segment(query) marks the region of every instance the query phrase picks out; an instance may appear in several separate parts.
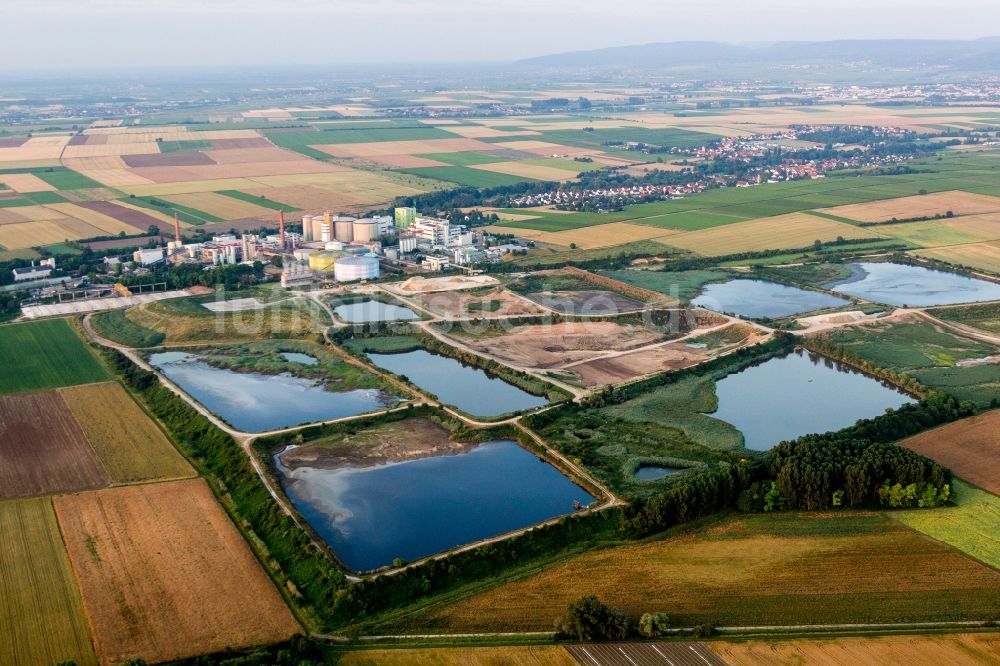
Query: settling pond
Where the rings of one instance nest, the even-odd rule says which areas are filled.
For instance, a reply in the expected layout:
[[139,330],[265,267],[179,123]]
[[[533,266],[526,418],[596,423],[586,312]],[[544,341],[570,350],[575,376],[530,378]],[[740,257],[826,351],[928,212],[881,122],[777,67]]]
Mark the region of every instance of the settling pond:
[[662,479],[672,475],[677,474],[686,470],[684,468],[670,467],[658,465],[642,465],[634,472],[634,478],[640,481],[649,481]]
[[904,393],[838,362],[810,352],[798,351],[774,358],[727,376],[715,384],[719,407],[710,416],[730,423],[743,433],[746,448],[758,451],[768,450],[781,441],[794,439],[802,435],[832,431],[851,425],[858,420],[878,416],[887,408],[896,408],[915,401]]
[[848,264],[854,274],[846,280],[824,285],[828,288],[864,299],[896,306],[921,306],[943,305],[1000,299],[1000,284],[969,277],[955,273],[889,262]]
[[586,506],[596,499],[555,468],[511,440],[488,441],[460,454],[436,456],[363,468],[327,469],[304,467],[288,470],[280,464],[280,454],[275,456],[276,465],[284,478],[286,492],[301,514],[347,566],[356,571],[367,571],[389,564],[397,557],[410,561],[461,545],[521,528],[574,511],[574,500]]
[[333,308],[335,314],[343,321],[350,323],[362,323],[388,321],[398,321],[419,319],[419,315],[412,310],[408,308],[375,300],[366,300],[361,302],[342,304]]
[[323,381],[296,377],[286,373],[274,375],[217,368],[202,362],[198,356],[181,352],[163,352],[150,355],[149,362],[196,400],[235,428],[247,432],[259,432],[288,427],[304,423],[332,419],[375,411],[398,400],[378,389],[361,389],[337,392],[325,390]]
[[704,287],[701,294],[690,302],[695,305],[716,311],[731,313],[748,318],[779,318],[811,311],[842,306],[851,302],[846,299],[824,293],[811,291],[763,280],[753,279],[734,279],[726,282],[709,284]]
[[435,395],[443,402],[457,407],[463,411],[474,416],[491,417],[515,411],[543,406],[548,402],[546,397],[533,395],[498,378],[488,376],[482,369],[466,366],[454,359],[421,349],[410,352],[390,354],[369,353],[368,356],[376,366],[405,377],[419,387]]

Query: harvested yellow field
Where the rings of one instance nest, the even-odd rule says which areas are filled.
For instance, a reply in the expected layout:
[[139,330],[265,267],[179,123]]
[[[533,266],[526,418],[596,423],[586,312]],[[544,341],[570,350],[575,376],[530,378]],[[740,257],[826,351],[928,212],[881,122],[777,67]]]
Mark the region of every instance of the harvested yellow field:
[[820,209],[822,212],[863,222],[877,222],[926,216],[943,215],[950,211],[957,215],[965,215],[1000,211],[1000,197],[995,197],[961,191],[948,191],[935,193]]
[[94,449],[102,466],[114,484],[134,483],[143,481],[188,478],[196,475],[193,469],[167,439],[163,433],[132,399],[118,383],[106,382],[65,388],[59,390],[70,412],[81,427],[88,441]]
[[914,666],[934,666],[945,664],[952,666],[978,666],[996,662],[1000,656],[1000,633],[987,633],[837,638],[833,639],[801,639],[777,641],[750,641],[739,643],[716,641],[705,643],[731,666],[756,666],[760,664],[837,666],[849,664],[908,664]]
[[160,153],[159,144],[155,142],[132,142],[132,143],[77,145],[66,146],[63,153],[64,158],[79,158],[147,154]]
[[879,234],[867,229],[802,213],[794,213],[785,215],[763,218],[696,231],[681,233],[670,237],[667,244],[707,256],[717,256],[752,251],[801,248],[810,246],[817,240],[824,242],[835,241],[839,236],[845,239],[884,238]]
[[[185,126],[177,125],[175,126],[166,126],[153,130],[143,126],[121,126],[98,128],[89,128],[82,133],[85,135],[127,135],[132,137],[146,135],[152,133],[156,136],[172,136],[178,134],[182,134],[188,131]],[[136,141],[140,139],[133,138],[132,141]],[[151,138],[147,140],[155,140]]]
[[181,205],[191,207],[221,218],[230,219],[270,216],[276,214],[273,210],[234,198],[219,194],[210,193],[192,193],[169,196],[167,200]]
[[562,155],[573,155],[586,154],[596,152],[603,152],[590,149],[573,147],[543,141],[533,140],[522,140],[520,141],[499,142],[492,145],[494,150],[497,148],[503,148],[527,152],[541,156]]
[[447,131],[468,138],[478,138],[511,136],[538,135],[542,132],[531,130],[516,130],[506,131],[479,125],[468,125],[464,126],[447,127]]
[[517,647],[507,646],[503,647],[437,648],[409,649],[385,649],[350,652],[342,656],[338,663],[343,666],[576,666],[576,662],[562,646]]
[[501,162],[499,163],[472,165],[470,167],[475,169],[546,181],[564,181],[576,179],[577,173],[569,170],[540,165],[529,164],[522,162]]
[[358,143],[351,143],[328,145],[315,145],[311,147],[336,157],[351,158],[359,158],[390,155],[439,153],[452,152],[496,150],[496,144],[490,144],[473,139],[456,137],[441,139],[391,141]]
[[56,513],[79,584],[101,663],[110,666],[139,656],[153,664],[222,650],[281,641],[300,631],[286,604],[202,479],[128,486],[55,497]]
[[163,196],[199,192],[208,192],[222,190],[244,190],[248,188],[259,188],[261,183],[249,178],[227,178],[223,179],[186,181],[166,183],[158,183],[135,185],[125,185],[120,188],[127,192],[139,196]]
[[989,272],[1000,273],[1000,241],[993,241],[963,245],[958,245],[913,251],[912,253],[920,256],[947,262]]
[[[126,208],[148,215],[164,222],[171,226],[165,227],[162,229],[172,229],[174,221],[173,217],[162,212],[128,203],[125,201],[117,201],[113,204]],[[180,223],[182,227],[186,227],[191,226],[182,220]]]
[[36,221],[57,220],[65,215],[49,207],[40,205],[34,206],[26,206],[16,207],[16,215],[28,221]]
[[0,246],[9,249],[20,249],[52,244],[70,240],[76,240],[103,235],[99,229],[92,227],[81,221],[68,218],[60,218],[55,220],[36,221],[20,223],[0,225]]
[[29,138],[22,146],[0,148],[0,162],[22,162],[48,160],[58,160],[70,140],[70,136],[41,136]]
[[264,196],[305,211],[322,210],[331,210],[345,212],[366,206],[361,198],[344,195],[330,190],[315,186],[307,186],[263,187],[259,185],[255,187],[242,189],[243,192],[256,196]]
[[55,191],[58,189],[33,174],[0,174],[0,181],[16,192],[25,193],[47,191]]
[[530,238],[549,244],[568,246],[572,243],[582,250],[615,246],[629,242],[654,239],[662,239],[663,243],[670,244],[670,238],[683,232],[677,230],[619,222],[610,223],[557,232],[542,232]]
[[89,209],[69,203],[50,204],[46,207],[59,212],[66,217],[80,220],[102,232],[94,235],[116,235],[122,232],[129,234],[136,234],[136,228],[111,217]]
[[[324,174],[307,174],[296,176],[271,176],[254,178],[257,184],[272,187],[284,187],[300,185],[315,186],[330,190],[333,196],[341,194],[373,203],[389,201],[398,196],[404,196],[422,193],[424,190],[402,184],[395,180],[379,174],[345,169],[344,171]],[[282,200],[276,196],[275,200]]]

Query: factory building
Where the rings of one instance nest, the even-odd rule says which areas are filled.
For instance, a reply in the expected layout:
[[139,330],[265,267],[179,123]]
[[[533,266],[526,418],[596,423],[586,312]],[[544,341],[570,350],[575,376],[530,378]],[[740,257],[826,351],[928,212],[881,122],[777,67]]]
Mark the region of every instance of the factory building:
[[136,250],[133,254],[133,261],[143,266],[150,265],[163,260],[164,258],[164,248],[156,248],[152,249],[142,249]]
[[17,282],[45,278],[49,276],[56,265],[55,257],[51,257],[40,261],[36,264],[33,260],[31,267],[13,268],[14,281]]
[[379,278],[379,261],[377,257],[364,255],[362,256],[348,256],[337,259],[334,264],[334,271],[335,279],[339,282],[348,282],[360,280],[369,280]]
[[416,211],[415,207],[398,207],[394,209],[395,226],[401,229],[406,229],[410,228],[416,219]]
[[409,235],[405,236],[401,236],[399,240],[399,248],[401,253],[407,253],[416,251],[417,247],[417,238],[414,236]]

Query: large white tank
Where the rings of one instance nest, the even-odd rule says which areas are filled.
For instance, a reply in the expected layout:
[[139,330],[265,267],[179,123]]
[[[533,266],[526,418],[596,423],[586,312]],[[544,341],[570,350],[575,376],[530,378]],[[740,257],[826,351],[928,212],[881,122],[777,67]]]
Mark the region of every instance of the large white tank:
[[354,239],[353,229],[354,231],[354,218],[335,218],[334,223],[334,238],[339,241],[347,243],[352,242]]
[[379,226],[377,220],[367,219],[358,219],[353,224],[353,240],[356,242],[367,242],[379,239]]
[[375,279],[379,277],[379,261],[377,257],[363,256],[348,256],[336,260],[334,264],[334,271],[335,279],[339,282],[346,282]]

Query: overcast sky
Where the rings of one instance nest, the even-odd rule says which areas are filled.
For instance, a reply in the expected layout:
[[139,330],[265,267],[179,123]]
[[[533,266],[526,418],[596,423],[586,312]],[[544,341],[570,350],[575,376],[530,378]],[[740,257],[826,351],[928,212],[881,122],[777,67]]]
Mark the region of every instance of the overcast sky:
[[499,61],[566,51],[661,41],[708,40],[739,42],[904,37],[941,38],[974,38],[1000,33],[1000,0],[0,0],[0,68],[13,69],[163,65],[300,64]]

